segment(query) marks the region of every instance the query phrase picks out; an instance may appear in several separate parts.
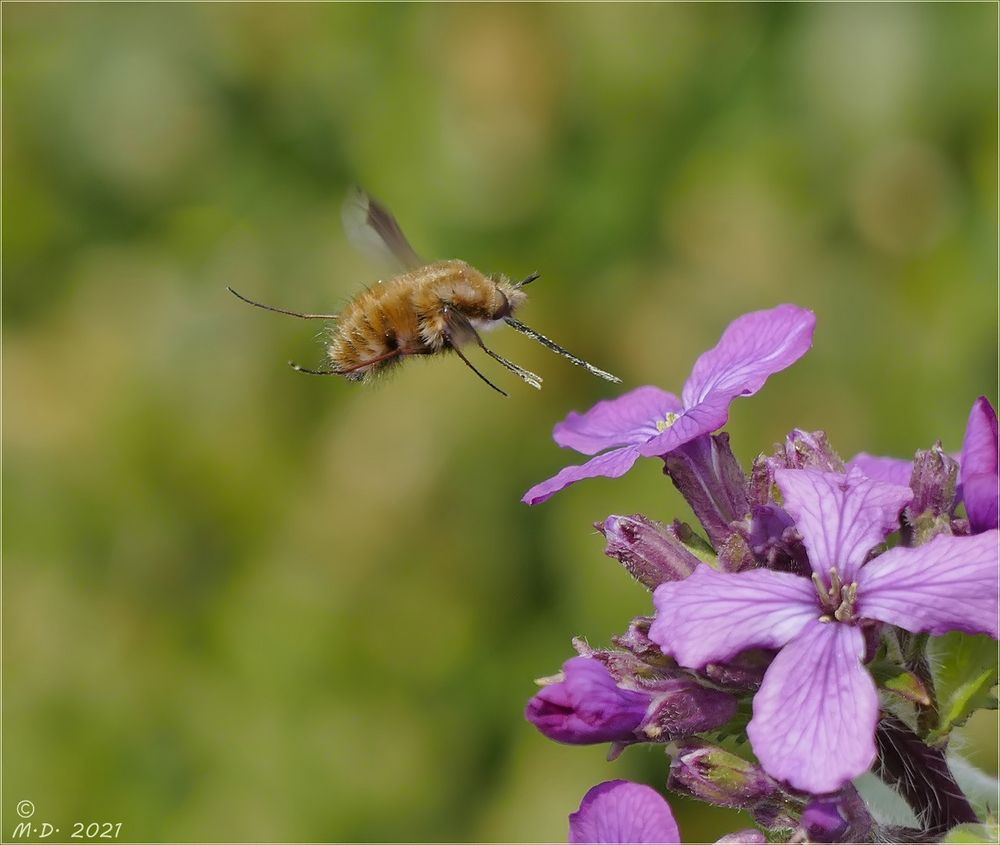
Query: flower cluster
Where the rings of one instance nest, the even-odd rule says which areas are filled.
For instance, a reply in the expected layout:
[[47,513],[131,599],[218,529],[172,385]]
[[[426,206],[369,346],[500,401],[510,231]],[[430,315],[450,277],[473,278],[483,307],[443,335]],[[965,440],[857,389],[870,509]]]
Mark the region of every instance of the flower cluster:
[[[644,515],[610,516],[598,525],[609,555],[652,592],[653,616],[638,616],[608,650],[576,642],[577,654],[530,699],[525,716],[547,737],[566,744],[612,743],[611,758],[633,743],[662,743],[671,758],[667,789],[711,803],[747,810],[760,828],[732,833],[720,842],[764,842],[766,832],[804,842],[935,841],[957,824],[978,822],[977,812],[953,778],[944,752],[950,731],[989,700],[996,677],[995,653],[977,662],[975,644],[998,636],[998,437],[996,412],[984,396],[974,401],[961,454],[949,456],[938,443],[907,461],[863,454],[843,463],[822,432],[792,431],[771,455],[759,455],[746,475],[723,432],[732,399],[757,393],[769,377],[794,363],[812,345],[814,314],[791,304],[742,316],[728,327],[717,345],[698,359],[679,397],[655,387],[641,387],[557,424],[555,442],[592,457],[529,489],[523,501],[534,505],[586,477],[620,477],[642,457],[657,458],[702,525],[703,535],[684,522],[660,523]],[[679,831],[666,800],[650,786],[613,779],[592,788],[570,819],[571,842],[680,842]],[[880,823],[853,782],[869,769],[898,791],[913,809],[920,829],[895,829]]]

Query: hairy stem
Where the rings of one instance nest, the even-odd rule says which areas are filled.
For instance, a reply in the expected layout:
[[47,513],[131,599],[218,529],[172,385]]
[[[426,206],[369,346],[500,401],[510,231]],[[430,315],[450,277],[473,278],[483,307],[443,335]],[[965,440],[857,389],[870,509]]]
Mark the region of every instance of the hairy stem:
[[928,704],[917,704],[917,731],[922,736],[926,736],[939,721],[939,711],[933,675],[926,654],[927,643],[930,637],[926,634],[914,634],[901,630],[897,630],[897,641],[900,649],[903,665],[919,679],[930,699]]
[[943,832],[959,824],[978,821],[976,814],[952,775],[943,751],[926,745],[903,721],[892,715],[883,714],[876,731],[877,757],[873,770],[886,783],[896,788],[928,831]]

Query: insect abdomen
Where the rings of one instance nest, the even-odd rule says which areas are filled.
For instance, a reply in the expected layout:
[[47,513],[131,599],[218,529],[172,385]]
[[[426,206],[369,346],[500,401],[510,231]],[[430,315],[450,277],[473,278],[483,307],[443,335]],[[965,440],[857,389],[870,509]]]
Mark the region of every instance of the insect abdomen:
[[392,289],[397,279],[384,285],[380,284],[359,294],[344,310],[331,332],[328,355],[334,369],[353,381],[362,381],[397,364],[407,354],[420,354],[420,340],[415,319],[407,320],[405,313],[399,307],[400,292]]

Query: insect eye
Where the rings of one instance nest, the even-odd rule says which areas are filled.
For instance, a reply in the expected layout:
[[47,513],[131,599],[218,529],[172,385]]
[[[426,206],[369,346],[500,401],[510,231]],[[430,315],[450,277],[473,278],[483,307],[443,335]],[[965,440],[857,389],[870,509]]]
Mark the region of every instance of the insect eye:
[[502,303],[493,316],[493,320],[500,320],[505,318],[511,314],[512,310],[510,302],[508,298],[504,292],[498,288],[497,291],[500,295],[502,299]]

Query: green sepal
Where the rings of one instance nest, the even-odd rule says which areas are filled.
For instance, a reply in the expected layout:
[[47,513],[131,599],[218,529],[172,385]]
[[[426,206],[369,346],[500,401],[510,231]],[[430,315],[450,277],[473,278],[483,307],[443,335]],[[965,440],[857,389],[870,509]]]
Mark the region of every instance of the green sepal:
[[749,761],[757,763],[757,758],[750,745],[746,732],[746,728],[752,716],[752,707],[751,698],[747,697],[738,702],[737,709],[732,719],[720,727],[712,731],[699,734],[705,740]]
[[940,534],[952,535],[950,514],[937,514],[929,510],[915,517],[911,517],[909,522],[913,535],[912,545],[919,546],[929,542]]
[[708,542],[703,538],[687,523],[675,519],[673,527],[677,537],[690,552],[701,561],[712,566],[717,569],[719,568],[716,552]]
[[925,737],[930,744],[943,744],[953,728],[962,725],[977,709],[996,709],[998,702],[992,691],[997,682],[997,643],[987,635],[971,635],[960,632],[952,632],[940,637],[931,638],[928,647],[929,662],[932,667],[938,704],[938,723]]
[[902,669],[897,665],[888,661],[878,661],[868,665],[879,688],[898,696],[909,702],[925,707],[932,705],[932,698],[926,686],[915,673]]
[[994,843],[1000,842],[1000,827],[996,823],[982,824],[975,824],[969,823],[956,826],[949,831],[941,841],[943,843]]

